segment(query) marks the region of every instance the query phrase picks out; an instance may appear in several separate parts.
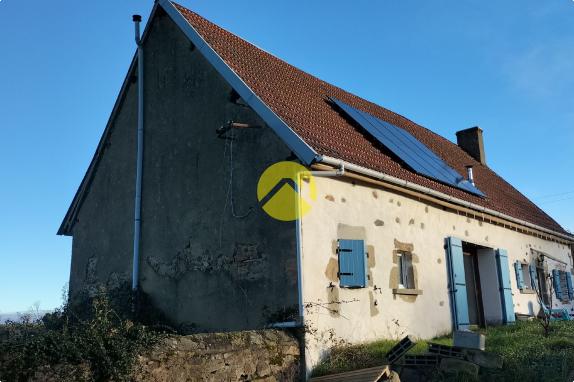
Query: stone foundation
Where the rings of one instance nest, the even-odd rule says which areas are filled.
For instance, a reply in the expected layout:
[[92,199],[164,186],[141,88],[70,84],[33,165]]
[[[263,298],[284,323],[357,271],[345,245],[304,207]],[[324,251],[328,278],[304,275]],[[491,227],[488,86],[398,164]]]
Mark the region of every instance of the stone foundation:
[[136,381],[146,382],[192,381],[297,381],[299,368],[299,346],[296,339],[284,332],[276,330],[249,331],[226,333],[200,334],[185,336],[172,336],[166,339],[147,354],[140,357],[134,377]]

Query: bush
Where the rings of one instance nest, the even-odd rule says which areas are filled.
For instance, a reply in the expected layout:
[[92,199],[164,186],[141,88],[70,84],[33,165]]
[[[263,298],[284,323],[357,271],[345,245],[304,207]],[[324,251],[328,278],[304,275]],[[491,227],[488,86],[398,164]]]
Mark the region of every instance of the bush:
[[[48,367],[62,381],[103,381],[112,379],[116,381],[127,381],[132,370],[137,354],[153,344],[160,338],[161,334],[131,320],[120,317],[111,306],[108,296],[102,291],[90,300],[88,309],[80,316],[67,306],[45,316],[40,320],[26,320],[22,322],[9,322],[0,326],[0,381],[27,381],[39,370]],[[87,368],[89,372],[71,372],[70,365],[78,369]]]

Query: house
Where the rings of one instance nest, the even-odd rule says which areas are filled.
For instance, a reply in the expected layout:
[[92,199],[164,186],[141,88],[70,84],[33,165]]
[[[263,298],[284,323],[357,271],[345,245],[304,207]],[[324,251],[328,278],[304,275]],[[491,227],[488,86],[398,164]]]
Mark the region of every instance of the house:
[[272,326],[305,326],[306,364],[311,367],[334,341],[358,342],[407,334],[426,339],[456,329],[514,322],[516,314],[536,315],[540,308],[535,290],[541,290],[545,305],[573,311],[572,266],[572,235],[487,166],[481,129],[475,127],[457,132],[457,145],[408,119],[313,77],[170,1],[157,1],[141,39],[136,31],[138,47],[98,147],[58,232],[73,237],[70,297],[104,284],[109,290],[126,286],[141,289],[172,323],[204,331],[244,330]]

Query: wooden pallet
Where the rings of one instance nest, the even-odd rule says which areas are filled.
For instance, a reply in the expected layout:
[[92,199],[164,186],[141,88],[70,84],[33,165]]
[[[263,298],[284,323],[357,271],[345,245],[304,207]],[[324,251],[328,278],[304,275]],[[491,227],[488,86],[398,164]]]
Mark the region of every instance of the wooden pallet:
[[390,370],[388,365],[383,365],[385,366],[381,366],[348,372],[336,374],[313,378],[310,379],[309,382],[378,382],[389,376]]

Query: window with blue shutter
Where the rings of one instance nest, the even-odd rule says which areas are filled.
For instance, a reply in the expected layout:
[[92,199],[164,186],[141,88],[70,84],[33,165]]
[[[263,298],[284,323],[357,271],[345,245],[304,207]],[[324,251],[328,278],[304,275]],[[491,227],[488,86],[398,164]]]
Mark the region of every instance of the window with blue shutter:
[[566,279],[566,283],[568,292],[569,300],[573,300],[574,298],[574,294],[572,278],[572,274],[569,272],[564,272]]
[[552,272],[553,284],[555,291],[556,298],[559,300],[562,300],[562,290],[560,280],[560,271],[556,269],[553,269]]
[[512,291],[510,281],[510,273],[508,261],[507,251],[503,249],[496,249],[496,259],[500,292],[503,315],[503,323],[510,323],[515,322],[514,306],[513,304]]
[[522,264],[519,260],[514,263],[515,272],[517,283],[518,289],[522,289],[521,290],[525,288],[524,279],[522,268]]
[[457,330],[464,330],[469,328],[469,321],[468,304],[464,266],[462,243],[460,239],[450,236],[447,240],[447,254],[449,277],[449,289],[451,296],[451,302],[454,327]]
[[340,239],[338,243],[339,273],[338,272],[341,287],[354,288],[361,288],[367,286],[366,255],[364,240],[346,240]]

